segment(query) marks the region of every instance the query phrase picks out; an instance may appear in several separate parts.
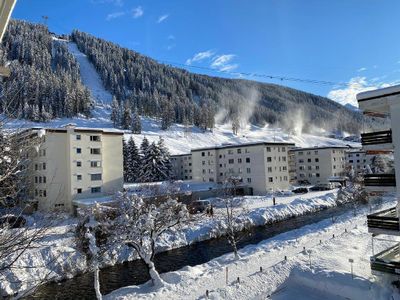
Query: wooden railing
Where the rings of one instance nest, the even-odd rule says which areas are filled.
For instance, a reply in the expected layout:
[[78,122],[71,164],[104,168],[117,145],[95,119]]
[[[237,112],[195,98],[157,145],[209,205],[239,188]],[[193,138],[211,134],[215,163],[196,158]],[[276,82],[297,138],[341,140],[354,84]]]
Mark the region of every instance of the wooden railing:
[[390,230],[399,231],[399,217],[397,216],[396,207],[393,207],[379,212],[368,215],[367,216],[367,224],[368,228],[372,228],[386,230]]
[[385,131],[381,131],[361,134],[361,137],[362,145],[372,145],[381,144],[392,143],[392,132],[391,130],[387,130]]
[[396,181],[395,174],[365,174],[364,177],[364,185],[367,186],[396,186]]

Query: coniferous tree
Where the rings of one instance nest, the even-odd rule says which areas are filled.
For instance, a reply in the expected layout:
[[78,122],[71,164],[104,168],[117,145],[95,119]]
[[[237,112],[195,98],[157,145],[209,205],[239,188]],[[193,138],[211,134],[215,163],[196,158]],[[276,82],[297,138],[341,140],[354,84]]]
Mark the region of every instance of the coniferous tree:
[[111,113],[110,118],[113,123],[113,125],[114,127],[118,127],[120,124],[120,109],[119,104],[115,96],[113,96],[111,107]]
[[127,143],[123,139],[123,167],[124,181],[127,182],[128,182],[128,177],[129,155],[129,151]]
[[130,106],[128,102],[125,102],[123,113],[122,115],[121,126],[124,129],[129,129],[131,126],[132,121],[131,116],[131,111]]
[[137,182],[139,178],[140,172],[140,158],[138,149],[132,137],[129,139],[128,146],[128,152],[129,150],[128,156],[129,156],[127,169],[128,167],[127,181],[130,182]]
[[142,129],[141,124],[141,119],[138,113],[137,109],[136,108],[132,116],[132,126],[131,124],[132,133],[136,134],[140,134]]
[[165,145],[164,141],[162,137],[160,137],[157,146],[160,152],[160,158],[158,162],[159,168],[159,172],[158,179],[159,181],[163,181],[172,179],[173,173],[173,169],[170,157],[170,154],[168,150]]

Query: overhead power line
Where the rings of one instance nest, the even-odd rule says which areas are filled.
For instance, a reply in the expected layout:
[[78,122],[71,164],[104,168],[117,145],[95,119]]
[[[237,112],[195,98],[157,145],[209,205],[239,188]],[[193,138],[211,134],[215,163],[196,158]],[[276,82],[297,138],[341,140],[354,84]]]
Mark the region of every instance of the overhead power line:
[[345,87],[349,86],[349,83],[328,81],[323,80],[307,79],[294,77],[286,76],[273,75],[249,72],[237,72],[233,71],[221,70],[209,67],[199,66],[162,60],[159,60],[160,63],[166,64],[174,66],[206,70],[209,71],[226,74],[234,76],[252,77],[259,78],[276,80],[285,81],[299,82],[306,83],[321,85],[336,86],[340,86]]

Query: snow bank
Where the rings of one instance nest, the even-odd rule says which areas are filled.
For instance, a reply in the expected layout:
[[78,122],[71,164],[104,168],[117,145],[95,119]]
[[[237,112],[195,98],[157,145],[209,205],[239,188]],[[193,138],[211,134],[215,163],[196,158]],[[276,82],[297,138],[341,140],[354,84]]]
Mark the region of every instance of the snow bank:
[[[85,256],[77,251],[74,239],[74,230],[77,220],[71,219],[64,225],[55,227],[46,239],[42,248],[28,252],[23,256],[21,264],[28,266],[37,265],[41,268],[27,268],[15,269],[0,277],[0,290],[4,290],[4,294],[10,294],[27,289],[35,283],[59,280],[83,272],[87,269]],[[273,206],[269,197],[249,196],[242,198],[252,203],[243,217],[243,224],[250,224],[257,226],[271,223],[276,221],[311,212],[336,205],[336,197],[337,191],[310,193],[301,197],[280,197],[281,204]],[[181,227],[169,231],[157,242],[157,252],[160,252],[188,245],[197,242],[221,236],[218,225],[223,219],[222,210],[216,209],[214,217],[194,216],[191,222]],[[109,253],[105,260],[105,265],[111,265],[129,260],[137,259],[137,255],[127,248],[119,253]]]
[[[371,237],[365,225],[366,214],[371,212],[365,207],[356,217],[350,212],[345,213],[334,223],[329,219],[278,235],[255,245],[250,245],[240,250],[241,260],[232,260],[232,254],[225,255],[206,263],[192,267],[186,267],[178,271],[162,274],[163,279],[171,284],[157,290],[152,289],[148,284],[127,287],[114,291],[103,299],[206,299],[206,291],[210,292],[208,299],[268,299],[281,300],[285,299],[310,300],[358,299],[362,300],[375,299],[391,299],[392,293],[389,282],[376,282],[370,273],[369,258],[371,251]],[[377,209],[381,210],[394,205],[397,201],[393,198]],[[354,279],[352,279],[348,258],[354,258]],[[311,249],[311,268],[308,253]],[[228,268],[228,281],[226,284],[226,272]],[[264,269],[260,273],[260,265]],[[240,284],[236,281],[240,277]],[[307,251],[302,251],[305,246]]]

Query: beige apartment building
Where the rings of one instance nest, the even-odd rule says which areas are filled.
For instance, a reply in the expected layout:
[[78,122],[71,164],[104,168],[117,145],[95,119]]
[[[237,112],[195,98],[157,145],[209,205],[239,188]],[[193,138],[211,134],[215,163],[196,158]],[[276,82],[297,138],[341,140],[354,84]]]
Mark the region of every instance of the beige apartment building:
[[296,179],[297,183],[318,184],[322,184],[329,183],[331,179],[345,175],[345,151],[349,148],[345,147],[333,147],[324,147],[302,148],[294,149],[292,150],[295,167]]
[[171,155],[171,163],[173,167],[174,177],[175,180],[192,180],[192,156],[189,152],[189,154],[175,155]]
[[367,156],[365,151],[361,149],[352,149],[345,152],[346,160],[346,168],[350,170],[350,169],[354,169],[355,174],[362,174],[368,171],[368,166],[370,166],[372,161],[373,156],[368,155]]
[[74,201],[79,200],[98,198],[113,194],[123,189],[123,163],[122,146],[123,132],[101,129],[79,128],[72,126],[67,127],[53,129],[49,128],[43,129],[35,128],[25,131],[22,135],[33,138],[39,136],[40,144],[28,154],[31,158],[28,168],[30,181],[28,194],[39,211],[51,211],[56,209],[73,212]]
[[211,182],[222,183],[230,177],[236,177],[241,178],[242,182],[252,189],[252,193],[260,195],[270,191],[285,190],[289,188],[288,149],[295,146],[291,143],[275,143],[259,142],[250,144],[228,145],[208,148],[194,149],[191,151],[192,157],[192,166],[193,180],[201,182]]

